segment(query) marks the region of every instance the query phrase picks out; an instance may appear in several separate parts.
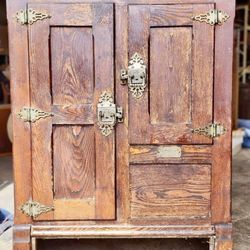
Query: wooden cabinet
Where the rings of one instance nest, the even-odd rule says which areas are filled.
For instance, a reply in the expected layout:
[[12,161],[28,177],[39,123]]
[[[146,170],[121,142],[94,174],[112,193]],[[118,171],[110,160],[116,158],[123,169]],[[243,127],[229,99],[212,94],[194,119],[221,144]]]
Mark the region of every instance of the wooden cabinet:
[[232,250],[231,225],[231,93],[234,2],[198,0],[194,1],[152,0],[115,1],[111,3],[84,1],[55,1],[50,3],[40,0],[29,2],[16,0],[8,4],[12,85],[14,141],[15,194],[16,206],[14,237],[14,250],[36,249],[36,239],[100,238],[210,238],[210,249],[223,250]]

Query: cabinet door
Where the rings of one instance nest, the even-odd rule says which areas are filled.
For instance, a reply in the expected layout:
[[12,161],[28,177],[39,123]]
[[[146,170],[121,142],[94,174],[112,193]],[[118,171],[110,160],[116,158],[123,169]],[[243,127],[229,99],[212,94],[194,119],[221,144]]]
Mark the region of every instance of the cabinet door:
[[192,16],[207,12],[214,8],[213,4],[178,4],[176,5],[145,5],[139,6],[133,5],[129,6],[129,20],[128,39],[129,59],[137,52],[143,60],[147,68],[147,85],[141,98],[135,98],[130,90],[129,99],[129,123],[130,165],[129,171],[130,191],[130,216],[132,220],[141,221],[145,219],[171,224],[189,224],[210,223],[211,219],[211,160],[210,162],[212,140],[211,138],[193,133],[192,129],[204,127],[213,122],[213,82],[214,48],[214,27],[208,24],[192,20]]
[[134,98],[130,93],[129,104],[129,127],[130,137],[129,139],[131,144],[211,144],[212,140],[203,136],[197,135],[192,133],[192,129],[203,127],[212,122],[213,116],[213,65],[214,43],[214,27],[209,25],[192,20],[192,16],[202,13],[214,8],[213,4],[183,4],[181,5],[165,5],[137,6],[133,5],[129,6],[129,55],[130,59],[136,52],[141,56],[147,68],[147,87],[140,99]]
[[114,182],[115,168],[115,156],[114,132],[108,136],[104,136],[97,125],[96,108],[101,94],[106,90],[114,95],[114,65],[113,8],[113,4],[29,4],[29,8],[49,14],[51,18],[41,20],[29,25],[29,49],[30,73],[31,107],[53,113],[53,115],[32,123],[32,158],[33,200],[45,205],[54,206],[54,211],[41,214],[36,220],[115,220],[115,186]]

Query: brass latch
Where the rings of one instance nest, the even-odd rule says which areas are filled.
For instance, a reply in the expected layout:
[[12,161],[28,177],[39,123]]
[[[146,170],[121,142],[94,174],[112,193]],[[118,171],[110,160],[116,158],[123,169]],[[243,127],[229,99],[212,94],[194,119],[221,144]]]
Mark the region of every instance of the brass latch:
[[204,22],[211,25],[217,25],[215,24],[221,25],[229,19],[231,17],[228,14],[220,10],[214,9],[215,10],[211,10],[206,13],[201,14],[193,16],[192,19],[196,21],[203,22]]
[[224,134],[225,134],[226,130],[223,125],[222,125],[219,123],[212,123],[214,124],[210,124],[204,127],[199,128],[195,129],[192,129],[192,132],[195,133],[206,136],[212,138],[218,137]]
[[53,206],[49,206],[43,205],[35,201],[29,200],[20,207],[20,211],[24,214],[30,217],[34,217],[35,218],[39,216],[40,214],[49,212],[54,210],[54,208]]
[[30,24],[30,25],[39,20],[47,19],[52,17],[46,13],[41,12],[31,9],[33,8],[29,8],[27,9],[22,9],[17,12],[16,13],[15,17],[17,22],[21,24],[21,25]]
[[124,69],[121,70],[121,74],[120,77],[123,82],[124,85],[125,83],[126,85],[125,80],[127,80],[128,87],[129,89],[132,93],[133,97],[138,98],[136,99],[141,98],[146,87],[146,66],[141,56],[137,53],[135,53],[131,58],[129,62],[128,71]]
[[25,122],[32,122],[32,123],[37,121],[38,120],[42,118],[47,118],[45,117],[53,116],[53,113],[47,112],[41,110],[36,108],[24,107],[17,113],[17,114],[19,118]]
[[117,122],[123,122],[123,112],[122,108],[117,106],[114,102],[113,98],[111,94],[105,91],[105,93],[104,91],[99,99],[99,102],[97,106],[97,111],[98,125],[103,135],[106,136],[110,135],[113,129]]

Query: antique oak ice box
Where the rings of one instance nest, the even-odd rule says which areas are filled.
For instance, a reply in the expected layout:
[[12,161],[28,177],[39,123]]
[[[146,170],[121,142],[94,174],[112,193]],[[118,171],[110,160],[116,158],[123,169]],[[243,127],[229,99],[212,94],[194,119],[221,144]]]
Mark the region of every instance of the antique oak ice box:
[[234,13],[234,1],[225,0],[115,0],[111,2],[86,0],[47,1],[43,0],[14,0],[8,2],[8,13],[12,86],[12,103],[14,135],[15,212],[14,250],[36,249],[38,239],[44,239],[147,238],[207,238],[211,250],[232,250],[231,224],[231,111],[232,45]]

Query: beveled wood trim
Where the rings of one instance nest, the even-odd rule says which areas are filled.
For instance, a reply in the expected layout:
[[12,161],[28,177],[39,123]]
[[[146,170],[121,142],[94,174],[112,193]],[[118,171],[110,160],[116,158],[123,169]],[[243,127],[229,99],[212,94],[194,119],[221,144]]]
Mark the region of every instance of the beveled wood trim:
[[43,238],[103,238],[158,238],[165,237],[163,238],[180,237],[184,238],[189,237],[195,238],[196,237],[208,237],[214,235],[215,232],[213,226],[159,226],[161,225],[153,226],[145,226],[123,225],[114,226],[116,225],[94,226],[55,226],[51,225],[45,226],[41,225],[37,225],[32,227],[31,233],[32,237]]
[[31,229],[31,225],[27,224],[23,224],[21,225],[14,225],[13,230],[13,250],[30,250],[31,248],[31,235],[30,237]]
[[214,144],[212,150],[212,202],[211,206],[212,214],[212,223],[224,223],[231,222],[231,157],[232,151],[231,143],[232,145],[231,136],[232,132],[231,127],[232,81],[232,66],[233,44],[233,28],[235,12],[235,5],[234,1],[230,1],[218,0],[216,3],[216,8],[221,9],[230,15],[230,19],[221,26],[215,26],[215,56],[214,100],[214,122],[219,122],[225,126],[227,130],[226,134],[214,140]]
[[183,145],[177,147],[180,149],[181,153],[180,157],[164,157],[164,149],[174,146],[166,145],[160,145],[162,146],[154,145],[134,145],[130,147],[130,164],[140,164],[144,163],[144,164],[167,163],[195,163],[199,164],[206,163],[211,163],[211,146]]
[[128,64],[128,9],[126,4],[117,4],[115,8],[115,17],[116,23],[115,27],[116,35],[115,41],[116,69],[116,101],[117,105],[123,107],[124,116],[124,120],[122,124],[117,124],[116,131],[116,182],[117,216],[117,220],[120,222],[127,222],[130,215],[129,187],[129,160],[128,125],[128,87],[121,84],[120,73],[121,69],[127,68]]

